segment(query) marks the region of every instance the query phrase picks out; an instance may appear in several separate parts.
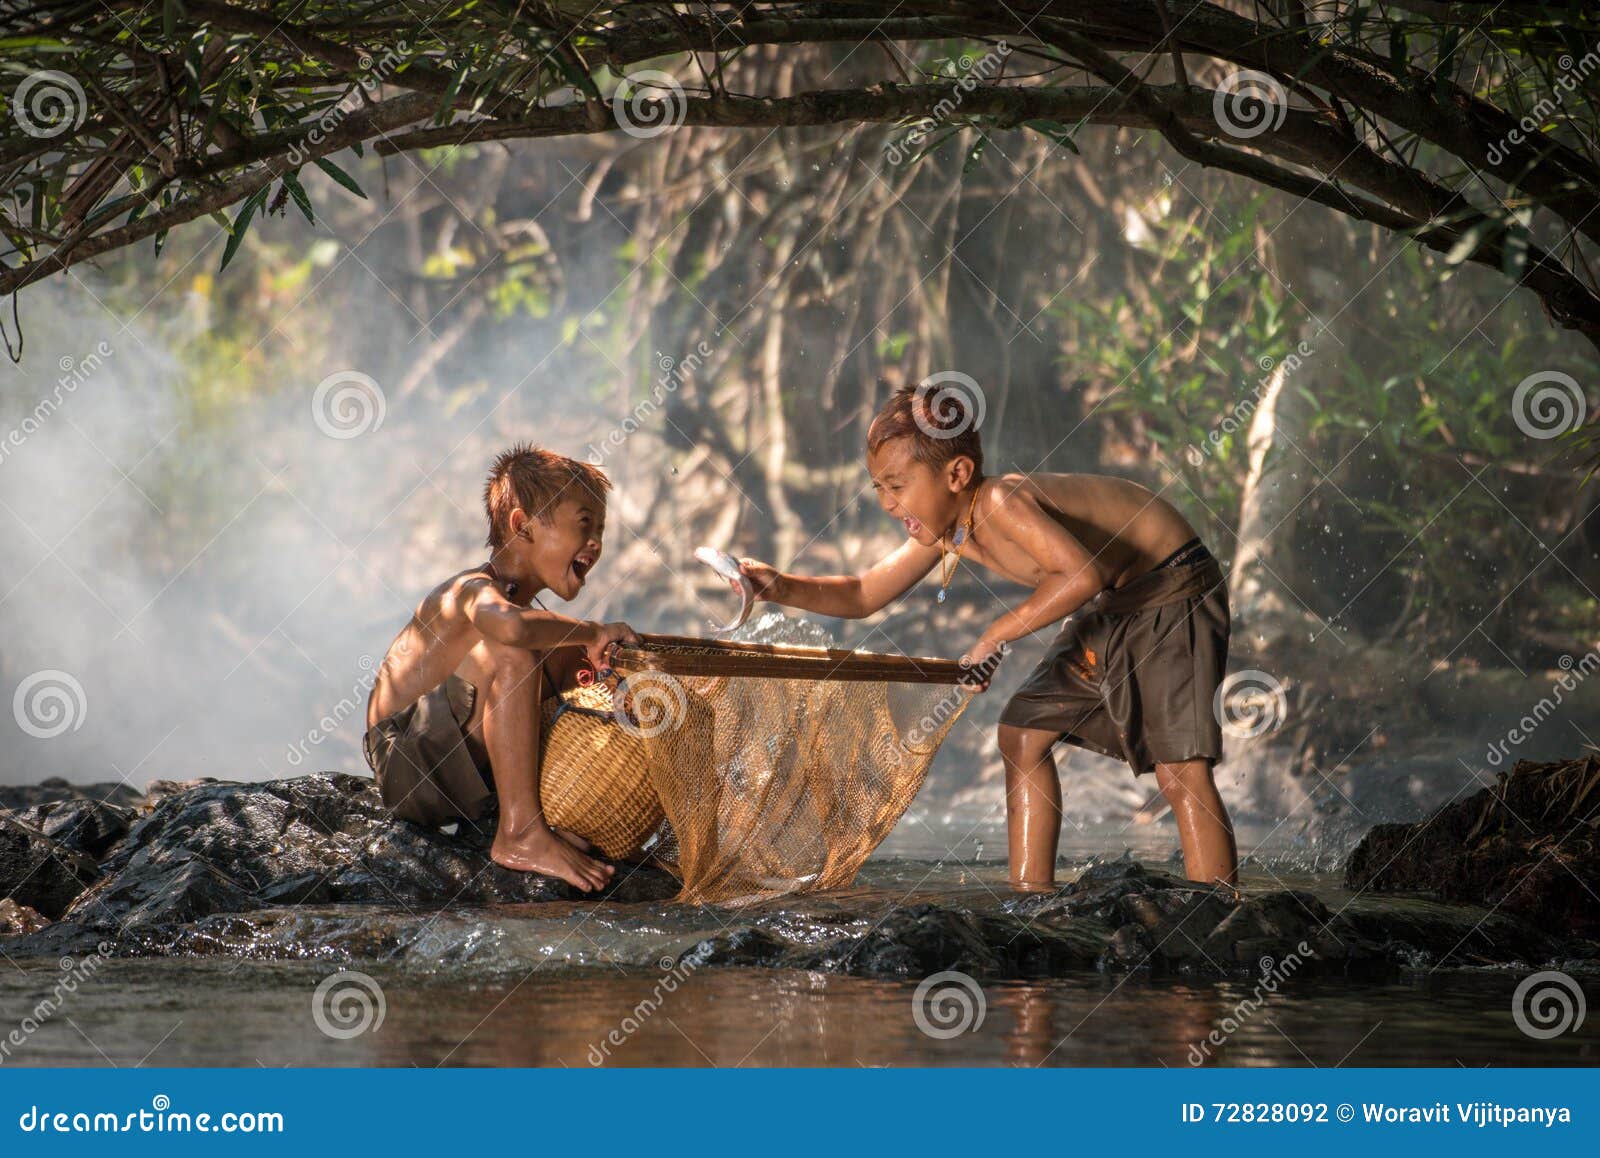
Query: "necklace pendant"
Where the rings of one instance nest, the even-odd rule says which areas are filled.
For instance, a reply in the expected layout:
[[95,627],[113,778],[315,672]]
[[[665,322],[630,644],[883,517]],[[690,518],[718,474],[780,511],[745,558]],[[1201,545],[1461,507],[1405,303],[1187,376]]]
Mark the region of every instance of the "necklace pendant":
[[961,547],[966,540],[967,533],[967,529],[964,525],[963,527],[957,528],[952,537],[952,544],[956,547]]
[[946,589],[941,588],[937,595],[937,602],[940,604],[944,604],[946,597]]

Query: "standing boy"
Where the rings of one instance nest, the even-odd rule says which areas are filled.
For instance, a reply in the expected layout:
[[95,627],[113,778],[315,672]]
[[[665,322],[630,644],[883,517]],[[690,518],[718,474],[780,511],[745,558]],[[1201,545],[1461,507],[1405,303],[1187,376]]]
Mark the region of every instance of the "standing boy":
[[983,449],[966,401],[907,385],[896,391],[869,427],[866,464],[881,506],[905,525],[908,541],[858,576],[800,577],[750,559],[742,563],[762,599],[830,616],[858,619],[875,613],[941,566],[940,603],[963,560],[1033,589],[1016,607],[1002,608],[962,659],[982,666],[1010,643],[1072,615],[1002,714],[998,740],[1006,771],[1010,884],[1021,892],[1053,889],[1061,814],[1061,790],[1051,749],[1060,739],[1128,762],[1136,775],[1152,771],[1177,820],[1188,878],[1236,885],[1237,867],[1232,825],[1213,780],[1213,765],[1221,755],[1221,731],[1212,703],[1225,671],[1230,622],[1226,584],[1219,566],[1179,511],[1148,489],[1125,479],[1090,474],[983,474]]

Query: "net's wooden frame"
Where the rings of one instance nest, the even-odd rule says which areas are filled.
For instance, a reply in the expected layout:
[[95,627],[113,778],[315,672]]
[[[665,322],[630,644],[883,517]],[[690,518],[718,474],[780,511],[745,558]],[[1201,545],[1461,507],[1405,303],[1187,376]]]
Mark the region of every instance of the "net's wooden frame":
[[944,684],[955,684],[970,676],[970,670],[954,660],[785,645],[731,642],[670,635],[642,635],[639,645],[619,645],[614,656],[619,667],[681,675]]

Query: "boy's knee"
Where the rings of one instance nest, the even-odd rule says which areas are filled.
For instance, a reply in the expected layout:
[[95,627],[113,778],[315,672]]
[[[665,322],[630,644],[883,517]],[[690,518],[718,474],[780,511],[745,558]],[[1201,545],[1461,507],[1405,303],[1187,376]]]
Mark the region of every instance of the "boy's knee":
[[1043,757],[1056,740],[1051,734],[1034,729],[1027,729],[1001,723],[998,729],[998,744],[1003,756],[1012,763],[1032,763]]
[[497,684],[520,684],[534,679],[538,671],[540,658],[538,654],[525,648],[497,645],[490,648],[493,681]]
[[1157,764],[1156,771],[1158,786],[1169,800],[1203,789],[1211,784],[1211,763],[1205,760],[1193,760],[1177,764]]

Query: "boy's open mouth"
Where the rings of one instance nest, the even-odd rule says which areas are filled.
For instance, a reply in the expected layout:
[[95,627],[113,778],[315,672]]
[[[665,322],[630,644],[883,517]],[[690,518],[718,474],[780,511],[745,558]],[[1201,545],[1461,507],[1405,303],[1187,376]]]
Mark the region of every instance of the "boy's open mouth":
[[580,583],[583,582],[594,564],[594,559],[587,557],[581,556],[574,559],[571,565],[571,570]]
[[918,536],[922,530],[922,525],[918,519],[908,515],[902,517],[902,521],[907,530],[908,534],[914,537]]

